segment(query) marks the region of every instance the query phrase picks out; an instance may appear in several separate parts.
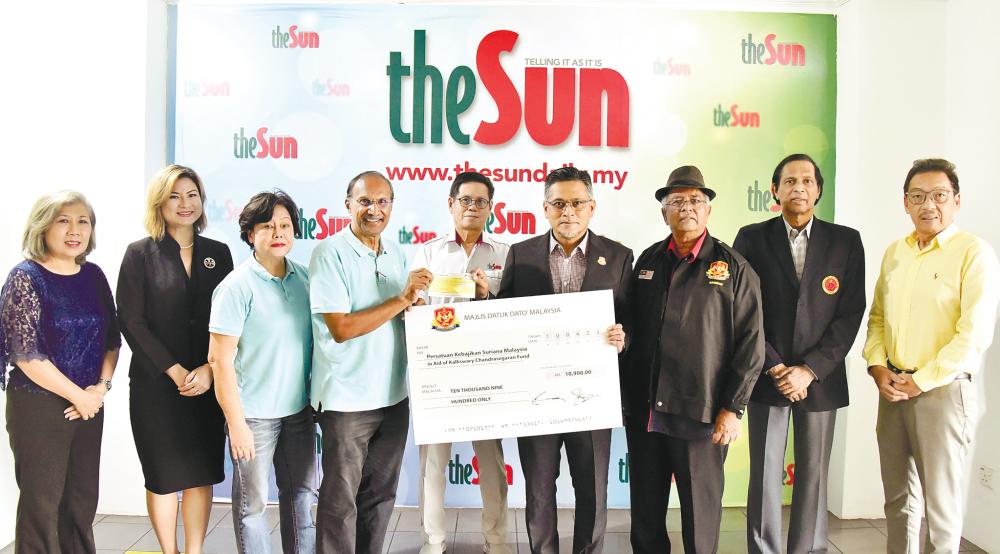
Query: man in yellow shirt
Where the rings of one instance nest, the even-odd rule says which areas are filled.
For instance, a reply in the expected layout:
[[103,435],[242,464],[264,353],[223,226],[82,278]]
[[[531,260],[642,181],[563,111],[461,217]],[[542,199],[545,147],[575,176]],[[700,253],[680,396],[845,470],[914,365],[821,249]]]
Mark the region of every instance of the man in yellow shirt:
[[[973,379],[977,379],[984,353],[992,341],[1000,290],[1000,264],[994,251],[984,240],[957,228],[953,221],[961,203],[955,166],[942,158],[915,161],[904,182],[904,207],[914,223],[914,232],[890,245],[884,256],[869,317],[868,332],[863,354],[880,395],[876,433],[879,446],[889,553],[954,553],[959,549],[964,511],[968,457],[983,409]],[[919,547],[921,517],[926,517],[928,532],[925,546]]]

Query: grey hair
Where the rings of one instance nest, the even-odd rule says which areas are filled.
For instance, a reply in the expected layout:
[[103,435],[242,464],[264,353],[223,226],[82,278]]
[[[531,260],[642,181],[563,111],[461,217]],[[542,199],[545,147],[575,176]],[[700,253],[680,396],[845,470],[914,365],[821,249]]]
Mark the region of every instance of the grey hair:
[[24,230],[22,244],[22,253],[25,258],[37,261],[43,261],[48,257],[49,253],[45,240],[46,234],[52,226],[64,206],[74,204],[82,204],[89,213],[91,225],[91,233],[89,241],[84,253],[76,258],[76,262],[82,265],[86,260],[86,256],[96,248],[96,219],[94,209],[82,193],[70,190],[62,190],[57,192],[44,195],[36,201],[31,210]]

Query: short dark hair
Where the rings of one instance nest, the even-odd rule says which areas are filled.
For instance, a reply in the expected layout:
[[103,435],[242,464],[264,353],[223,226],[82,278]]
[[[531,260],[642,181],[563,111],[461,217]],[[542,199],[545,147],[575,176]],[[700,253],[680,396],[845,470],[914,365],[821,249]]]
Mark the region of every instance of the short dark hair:
[[493,199],[495,187],[492,181],[482,173],[469,171],[459,173],[455,178],[450,189],[449,196],[453,198],[457,197],[461,185],[468,183],[477,183],[485,185],[488,190],[488,196],[491,201]]
[[[822,196],[824,180],[820,169],[818,165],[808,154],[802,153],[796,153],[787,156],[779,162],[774,171],[772,177],[771,182],[774,187],[778,187],[783,169],[788,163],[796,161],[808,161],[813,165],[816,180],[819,190],[819,194],[816,201],[817,205]],[[779,202],[777,198],[772,191],[772,196],[775,202]]]
[[271,220],[275,207],[280,205],[285,207],[291,217],[295,238],[302,238],[302,232],[299,223],[299,211],[297,206],[290,196],[279,188],[269,192],[261,192],[253,196],[243,209],[238,219],[241,239],[253,249],[253,244],[249,237],[255,225],[266,222]]
[[960,190],[958,177],[956,171],[956,166],[952,163],[945,159],[939,158],[916,159],[906,177],[903,189],[904,193],[908,192],[909,185],[913,177],[921,173],[941,172],[945,174],[950,182],[954,193],[959,194]]
[[360,173],[351,179],[349,182],[346,193],[346,198],[350,199],[352,195],[354,186],[358,180],[362,180],[371,177],[376,177],[381,179],[389,185],[391,196],[391,198],[394,198],[394,192],[391,181],[380,172],[373,170],[369,170]]
[[565,166],[553,170],[545,177],[544,194],[545,198],[548,198],[550,188],[554,183],[568,181],[580,181],[585,184],[589,195],[593,198],[593,187],[591,177],[588,171],[579,169],[572,166]]

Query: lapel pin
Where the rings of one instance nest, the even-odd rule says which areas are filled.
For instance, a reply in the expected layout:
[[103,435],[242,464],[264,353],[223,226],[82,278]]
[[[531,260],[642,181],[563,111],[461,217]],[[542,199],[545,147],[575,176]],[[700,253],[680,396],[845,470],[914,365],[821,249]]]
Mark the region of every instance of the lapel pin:
[[606,266],[606,260],[604,256],[600,256],[597,260],[598,265],[604,266],[605,264]]
[[213,269],[216,265],[216,261],[211,257],[206,257],[203,262],[204,266],[208,269]]

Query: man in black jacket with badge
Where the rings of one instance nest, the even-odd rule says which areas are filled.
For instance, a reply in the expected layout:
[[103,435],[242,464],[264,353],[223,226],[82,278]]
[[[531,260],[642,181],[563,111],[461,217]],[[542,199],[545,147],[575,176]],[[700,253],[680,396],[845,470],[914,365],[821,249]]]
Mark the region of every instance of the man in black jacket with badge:
[[865,311],[864,250],[858,231],[814,218],[814,209],[822,194],[823,178],[818,165],[806,154],[792,154],[778,164],[772,177],[771,192],[782,211],[779,217],[741,228],[734,242],[734,248],[744,256],[759,275],[764,302],[765,347],[764,376],[756,384],[748,409],[750,472],[747,511],[748,552],[754,554],[782,552],[782,478],[790,418],[794,423],[795,478],[786,552],[793,554],[827,551],[827,476],[833,440],[836,410],[849,404],[845,359],[857,335]]
[[764,340],[760,287],[757,275],[743,257],[707,232],[706,227],[715,192],[706,187],[699,168],[684,165],[671,173],[665,186],[654,193],[672,235],[648,248],[636,261],[630,294],[631,340],[625,374],[626,430],[629,448],[632,515],[631,542],[635,553],[670,553],[670,546],[665,522],[672,477],[676,483],[681,505],[684,551],[702,554],[717,552],[722,511],[723,467],[728,447],[740,434],[740,420],[764,361]]

